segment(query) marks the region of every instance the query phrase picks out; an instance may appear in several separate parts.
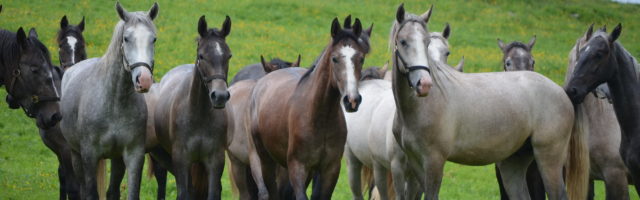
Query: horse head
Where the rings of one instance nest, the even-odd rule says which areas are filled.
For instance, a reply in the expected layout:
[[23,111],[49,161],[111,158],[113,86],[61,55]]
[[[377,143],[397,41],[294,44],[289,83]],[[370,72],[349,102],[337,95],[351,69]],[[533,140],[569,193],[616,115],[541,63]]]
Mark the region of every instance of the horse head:
[[200,19],[198,25],[198,31],[200,36],[198,40],[196,67],[207,89],[214,108],[224,108],[226,103],[230,99],[230,94],[227,89],[227,77],[229,65],[229,61],[232,56],[231,50],[230,49],[226,42],[226,38],[229,34],[231,29],[231,19],[227,15],[221,29],[214,28],[212,29],[208,29],[204,14]]

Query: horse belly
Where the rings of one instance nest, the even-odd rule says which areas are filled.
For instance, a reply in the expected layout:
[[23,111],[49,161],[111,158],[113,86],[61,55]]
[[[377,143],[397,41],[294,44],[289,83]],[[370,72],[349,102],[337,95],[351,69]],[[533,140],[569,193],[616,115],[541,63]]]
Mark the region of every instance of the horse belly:
[[497,126],[487,129],[477,129],[474,131],[467,131],[457,134],[457,138],[454,147],[448,157],[448,160],[454,162],[467,165],[485,165],[497,162],[503,160],[511,155],[519,149],[520,149],[530,135],[530,131],[523,128],[511,127],[505,124],[502,126]]

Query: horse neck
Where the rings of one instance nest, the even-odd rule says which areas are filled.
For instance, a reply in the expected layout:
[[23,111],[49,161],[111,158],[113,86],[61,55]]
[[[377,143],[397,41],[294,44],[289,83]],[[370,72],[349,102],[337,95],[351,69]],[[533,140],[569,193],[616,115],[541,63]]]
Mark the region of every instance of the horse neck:
[[208,93],[208,90],[205,85],[201,75],[196,65],[195,64],[193,69],[191,82],[189,90],[188,98],[190,102],[188,106],[195,111],[208,111],[210,107],[212,107]]
[[[340,92],[333,82],[334,78],[329,65],[328,56],[323,55],[320,60],[309,76],[305,80],[301,81],[296,90],[296,92],[301,94],[297,98],[303,98],[303,102],[310,102],[310,108],[314,115],[321,114],[340,113]],[[332,111],[336,110],[336,112]]]
[[610,58],[609,65],[617,68],[617,71],[612,79],[607,81],[612,95],[614,108],[622,129],[623,131],[623,136],[632,138],[640,135],[640,126],[636,126],[636,122],[640,117],[640,91],[638,91],[639,83],[636,73],[636,67],[631,57],[620,47],[619,47],[617,43],[612,55],[616,55]]
[[123,54],[121,50],[123,29],[125,24],[121,21],[116,26],[112,39],[107,51],[103,56],[98,64],[98,76],[94,76],[103,81],[102,83],[98,82],[106,90],[108,95],[115,97],[116,100],[121,101],[128,102],[130,97],[136,95],[130,73],[125,70],[123,59]]

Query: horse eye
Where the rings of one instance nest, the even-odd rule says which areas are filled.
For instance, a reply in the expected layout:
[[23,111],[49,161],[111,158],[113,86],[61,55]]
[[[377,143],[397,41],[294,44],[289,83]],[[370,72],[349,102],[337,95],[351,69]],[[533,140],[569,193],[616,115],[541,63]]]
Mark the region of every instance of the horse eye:
[[125,37],[124,40],[124,42],[129,42],[129,41],[128,37]]
[[203,60],[204,58],[200,53],[198,56],[198,59]]
[[360,60],[361,65],[363,62],[364,64],[364,60],[365,60],[363,56]]
[[154,44],[157,40],[157,38],[154,38],[153,41]]
[[233,57],[233,55],[231,54],[229,54],[229,59]]
[[450,52],[448,52],[447,51],[446,56],[449,56],[450,54]]
[[511,61],[507,61],[506,64],[506,66],[511,66]]
[[401,40],[400,42],[402,46],[407,46],[407,44],[406,40]]
[[338,59],[335,57],[333,57],[332,60],[332,62],[337,63],[338,63]]

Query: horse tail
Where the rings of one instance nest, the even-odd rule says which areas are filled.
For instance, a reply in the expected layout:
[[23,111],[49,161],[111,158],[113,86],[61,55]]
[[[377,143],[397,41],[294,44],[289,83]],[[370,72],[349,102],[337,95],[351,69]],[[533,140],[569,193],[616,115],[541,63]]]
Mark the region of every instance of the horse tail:
[[106,199],[106,186],[105,181],[106,181],[105,177],[106,175],[106,160],[104,159],[100,159],[97,166],[96,170],[96,176],[98,191],[99,199]]
[[362,186],[361,186],[363,191],[369,191],[370,193],[370,197],[374,198],[373,197],[373,189],[375,186],[373,178],[373,169],[367,166],[363,165],[361,171],[361,180]]
[[396,194],[395,188],[394,185],[391,171],[389,169],[389,172],[387,174],[387,185],[388,195],[388,199],[394,199]]
[[153,178],[154,176],[154,166],[155,164],[153,159],[152,159],[150,154],[147,154],[147,163],[150,163],[147,166],[147,177],[149,178]]
[[587,118],[582,104],[574,106],[575,113],[575,117],[569,145],[569,149],[568,170],[566,179],[568,187],[568,193],[569,199],[586,199],[589,185],[589,167],[590,163],[589,159],[588,138],[589,131],[587,124]]
[[206,169],[203,163],[194,163],[191,167],[191,180],[192,184],[194,187],[195,191],[194,195],[195,199],[207,199],[208,191],[208,177]]

